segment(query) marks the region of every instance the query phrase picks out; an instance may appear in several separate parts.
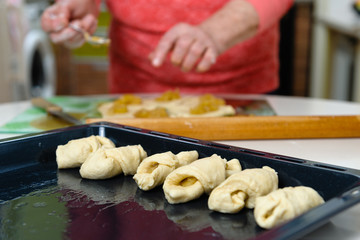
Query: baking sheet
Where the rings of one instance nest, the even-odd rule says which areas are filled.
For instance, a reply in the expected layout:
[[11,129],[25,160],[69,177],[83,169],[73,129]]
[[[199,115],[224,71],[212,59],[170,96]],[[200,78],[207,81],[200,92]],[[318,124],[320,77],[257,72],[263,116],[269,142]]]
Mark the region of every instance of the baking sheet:
[[[0,199],[1,239],[157,239],[296,239],[324,224],[334,215],[360,202],[360,171],[329,165],[309,161],[210,142],[125,126],[106,123],[92,124],[67,128],[0,141]],[[267,165],[275,169],[279,176],[279,187],[303,185],[313,187],[326,200],[325,204],[312,210],[285,224],[271,230],[265,230],[257,226],[254,220],[252,210],[244,210],[237,214],[224,214],[213,212],[207,209],[207,196],[203,194],[201,198],[188,203],[173,205],[167,203],[160,187],[148,192],[140,191],[131,177],[121,175],[112,179],[96,181],[81,179],[77,169],[56,170],[55,149],[60,144],[66,144],[69,140],[98,134],[108,137],[118,146],[141,144],[149,155],[166,151],[178,152],[188,150],[197,150],[202,158],[215,153],[227,159],[238,158],[245,169]]]

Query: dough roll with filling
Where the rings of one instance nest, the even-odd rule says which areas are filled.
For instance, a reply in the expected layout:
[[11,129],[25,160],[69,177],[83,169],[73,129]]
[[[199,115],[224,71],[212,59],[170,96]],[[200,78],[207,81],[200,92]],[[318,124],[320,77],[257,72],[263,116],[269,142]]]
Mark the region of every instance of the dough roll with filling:
[[115,144],[109,139],[105,137],[97,136],[90,136],[85,138],[77,139],[69,141],[67,144],[58,146],[56,152],[56,158],[57,164],[59,169],[80,167],[90,155],[96,151],[100,148],[114,148]]
[[208,207],[212,210],[224,213],[236,213],[245,207],[252,209],[255,205],[255,199],[259,196],[263,196],[277,189],[278,189],[278,176],[274,169],[265,166],[262,168],[247,169],[233,174],[212,191],[208,200]]
[[147,191],[152,189],[164,183],[166,177],[174,170],[179,167],[186,165],[198,159],[198,151],[184,151],[177,154],[176,155],[169,151],[168,152],[160,153],[152,155],[144,159],[140,164],[135,175],[133,177],[140,189]]
[[109,149],[102,148],[97,151],[92,155],[81,165],[80,169],[80,173],[81,177],[89,179],[105,179],[113,177],[122,173],[125,175],[132,175],[136,173],[137,168],[142,160],[147,157],[147,153],[144,150],[141,145],[130,145],[132,146],[127,146]]
[[[177,168],[166,177],[163,188],[167,201],[172,204],[188,202],[189,201],[200,197],[204,193],[208,194],[226,178],[226,169],[229,164],[226,160],[215,154],[210,157],[204,158],[195,161],[187,165]],[[236,158],[230,161],[233,162],[239,162]],[[240,163],[238,163],[239,171],[241,170]],[[232,166],[231,171],[234,171]]]
[[313,189],[309,187],[301,186],[296,187],[288,187],[277,190],[265,196],[257,198],[255,207],[254,212],[255,220],[260,227],[267,229],[269,229],[293,218],[311,209],[312,208],[324,203],[323,198]]

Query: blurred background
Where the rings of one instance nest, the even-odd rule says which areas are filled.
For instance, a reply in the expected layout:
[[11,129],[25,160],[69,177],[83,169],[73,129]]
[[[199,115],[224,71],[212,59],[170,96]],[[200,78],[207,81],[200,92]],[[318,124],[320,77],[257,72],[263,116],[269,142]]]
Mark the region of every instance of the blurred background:
[[[280,88],[276,91],[277,95],[315,97],[360,102],[360,16],[355,6],[355,0],[295,0],[294,6],[281,21],[280,62]],[[108,62],[107,57],[107,47],[94,48],[86,44],[80,48],[73,51],[57,45],[53,45],[40,27],[40,17],[44,9],[53,2],[44,0],[0,0],[0,102],[4,102],[22,100],[37,96],[49,97],[55,95],[75,95],[104,94],[108,92],[107,79]],[[97,35],[106,35],[110,17],[104,4],[102,5]]]

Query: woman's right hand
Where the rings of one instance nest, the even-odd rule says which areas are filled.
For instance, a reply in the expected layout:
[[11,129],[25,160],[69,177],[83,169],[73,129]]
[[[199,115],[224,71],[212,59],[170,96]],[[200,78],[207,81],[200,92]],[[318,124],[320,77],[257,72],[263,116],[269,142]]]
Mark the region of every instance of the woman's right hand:
[[44,31],[48,32],[51,40],[55,43],[59,44],[63,44],[70,48],[74,48],[79,47],[85,42],[84,36],[80,33],[69,27],[69,24],[75,25],[86,31],[91,34],[95,32],[97,25],[98,7],[95,0],[60,0],[53,5],[48,8],[43,12],[41,20],[41,25]]

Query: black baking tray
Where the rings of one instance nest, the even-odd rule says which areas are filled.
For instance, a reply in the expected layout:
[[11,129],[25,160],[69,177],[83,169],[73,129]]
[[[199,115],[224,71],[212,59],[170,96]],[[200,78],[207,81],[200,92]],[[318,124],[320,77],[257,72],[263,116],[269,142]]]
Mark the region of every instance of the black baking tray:
[[[297,239],[314,230],[330,220],[332,216],[360,202],[360,172],[356,170],[295,158],[205,141],[104,122],[77,126],[13,138],[0,141],[0,210],[1,226],[0,239]],[[197,150],[200,157],[207,157],[215,153],[226,159],[238,158],[244,169],[266,166],[270,166],[278,172],[279,180],[279,187],[304,185],[314,188],[325,199],[325,203],[286,223],[270,230],[263,229],[256,225],[252,210],[245,209],[237,214],[224,214],[210,211],[207,207],[207,195],[187,203],[172,205],[166,202],[161,187],[145,192],[139,189],[131,176],[119,176],[106,180],[91,180],[81,179],[78,169],[57,170],[55,151],[58,145],[66,143],[70,140],[89,136],[98,135],[109,137],[117,146],[141,144],[149,155],[167,151],[177,152],[189,150]]]

